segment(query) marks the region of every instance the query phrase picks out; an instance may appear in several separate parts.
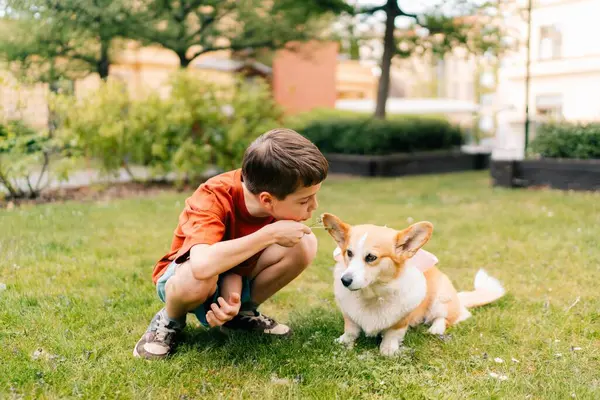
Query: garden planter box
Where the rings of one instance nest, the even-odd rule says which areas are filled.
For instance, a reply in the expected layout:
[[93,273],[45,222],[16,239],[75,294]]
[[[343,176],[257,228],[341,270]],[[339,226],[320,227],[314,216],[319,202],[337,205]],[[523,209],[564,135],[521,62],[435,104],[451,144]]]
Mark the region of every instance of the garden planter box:
[[491,173],[494,185],[505,187],[536,187],[543,186],[566,190],[600,190],[600,160],[558,159],[542,159],[538,160],[506,161],[491,161]]
[[329,163],[331,172],[336,173],[363,176],[373,176],[388,177],[408,175],[429,174],[487,169],[489,165],[489,154],[481,153],[470,154],[455,150],[448,151],[438,151],[388,155],[382,156],[359,155],[325,154]]

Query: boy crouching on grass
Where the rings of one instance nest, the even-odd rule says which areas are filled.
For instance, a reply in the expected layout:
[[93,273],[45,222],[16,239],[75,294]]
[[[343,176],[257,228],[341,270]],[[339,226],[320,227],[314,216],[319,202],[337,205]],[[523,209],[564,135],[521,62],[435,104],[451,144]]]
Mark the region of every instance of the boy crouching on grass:
[[316,238],[309,228],[300,222],[310,219],[317,206],[317,193],[328,172],[328,163],[316,146],[304,137],[289,129],[275,129],[256,139],[245,152],[242,168],[219,175],[202,184],[187,201],[180,216],[169,253],[156,264],[153,275],[159,297],[166,305],[153,318],[146,332],[137,343],[133,352],[134,356],[149,359],[160,359],[169,355],[175,347],[179,333],[185,328],[187,312],[193,313],[204,326],[232,330],[255,331],[266,334],[283,336],[291,333],[290,328],[257,311],[257,307],[296,278],[314,259],[317,249]]

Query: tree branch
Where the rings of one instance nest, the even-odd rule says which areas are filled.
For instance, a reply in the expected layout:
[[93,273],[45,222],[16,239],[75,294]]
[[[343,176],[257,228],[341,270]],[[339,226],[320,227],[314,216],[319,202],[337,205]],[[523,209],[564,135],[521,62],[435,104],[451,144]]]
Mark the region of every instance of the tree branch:
[[216,15],[212,15],[207,18],[202,20],[202,23],[200,28],[195,32],[191,34],[186,37],[185,41],[191,40],[198,35],[200,35],[210,26],[216,21]]
[[416,14],[408,13],[405,12],[400,9],[399,10],[399,16],[404,16],[409,17],[414,19],[418,22],[419,22],[418,17]]
[[198,35],[202,34],[209,26],[213,25],[215,21],[220,21],[235,10],[235,7],[223,7],[223,12],[219,14],[217,8],[214,8],[213,13],[207,16],[205,20],[204,15],[200,16],[201,21],[202,19],[201,27],[194,33],[188,36],[187,41]]
[[359,14],[371,14],[371,15],[377,12],[377,11],[381,11],[385,10],[385,5],[381,5],[383,6],[369,7],[365,7],[361,8],[356,12]]
[[42,180],[44,174],[49,164],[49,157],[48,152],[44,151],[43,156],[44,154],[44,163],[41,171],[35,186],[36,191],[40,189],[40,184]]
[[253,43],[239,44],[230,45],[226,46],[208,47],[198,51],[189,59],[190,62],[199,56],[206,53],[223,50],[229,50],[236,51],[241,50],[247,48],[276,48],[275,43],[271,40],[265,40],[265,41]]
[[30,180],[30,176],[28,174],[25,178],[27,185],[29,189],[29,196],[30,198],[34,198],[36,193],[31,184]]
[[123,163],[123,167],[133,182],[139,182],[139,181],[134,175],[131,169],[130,168],[128,163],[124,160]]
[[11,197],[15,198],[18,197],[18,194],[8,178],[4,175],[0,165],[0,181],[6,188],[11,196]]

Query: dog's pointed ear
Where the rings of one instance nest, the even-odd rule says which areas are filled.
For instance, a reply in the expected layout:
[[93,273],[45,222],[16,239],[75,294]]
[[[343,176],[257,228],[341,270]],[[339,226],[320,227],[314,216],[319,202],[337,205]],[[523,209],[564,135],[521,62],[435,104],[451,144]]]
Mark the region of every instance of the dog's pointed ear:
[[407,259],[413,257],[417,251],[429,241],[433,231],[433,226],[430,222],[425,221],[414,224],[404,230],[397,233],[395,241],[395,250],[396,256]]
[[336,215],[325,213],[321,215],[321,219],[326,230],[333,238],[341,249],[345,244],[349,236],[349,233],[352,227],[339,219]]

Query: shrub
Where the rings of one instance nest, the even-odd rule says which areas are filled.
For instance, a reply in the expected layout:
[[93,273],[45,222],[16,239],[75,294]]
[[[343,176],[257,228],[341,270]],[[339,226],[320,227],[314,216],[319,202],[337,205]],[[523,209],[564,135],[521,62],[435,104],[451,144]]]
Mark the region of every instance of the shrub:
[[185,70],[173,76],[169,84],[169,96],[163,99],[155,92],[140,100],[132,99],[122,84],[110,81],[103,83],[97,91],[82,99],[62,98],[60,107],[63,124],[60,129],[62,137],[69,138],[89,157],[100,160],[105,173],[113,173],[124,167],[135,180],[130,165],[141,165],[149,168],[154,177],[174,172],[180,180],[194,179],[212,165],[226,170],[240,165],[246,147],[259,135],[278,125],[282,113],[274,102],[266,84],[262,81],[248,82],[240,80],[231,85],[218,85],[194,75]]
[[0,186],[9,197],[14,199],[25,198],[36,198],[50,181],[49,163],[53,163],[53,174],[59,178],[66,178],[68,173],[69,161],[65,154],[65,147],[57,140],[51,137],[47,131],[38,131],[31,128],[19,120],[11,120],[0,124]]
[[311,140],[325,153],[380,155],[430,150],[447,149],[461,145],[463,141],[463,135],[460,129],[443,119],[435,117],[398,117],[388,120],[381,120],[359,116],[344,116],[342,117],[317,119],[294,127],[298,131]]
[[590,159],[596,159],[600,158],[600,123],[572,123],[562,122],[560,123],[549,123],[540,125],[536,131],[536,136],[531,145],[531,151],[535,154],[548,158],[567,158]]

